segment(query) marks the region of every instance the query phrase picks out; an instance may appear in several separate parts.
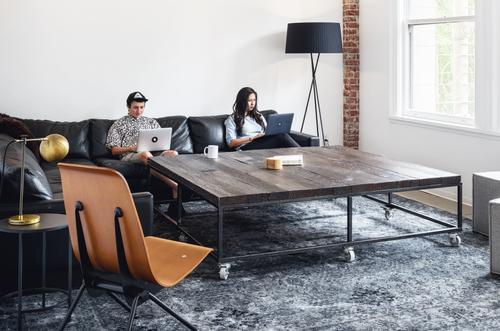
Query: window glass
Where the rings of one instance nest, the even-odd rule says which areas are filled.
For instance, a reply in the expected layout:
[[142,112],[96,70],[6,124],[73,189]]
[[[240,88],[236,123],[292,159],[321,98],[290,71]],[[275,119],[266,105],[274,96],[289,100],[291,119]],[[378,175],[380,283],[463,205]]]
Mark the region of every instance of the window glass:
[[458,16],[473,16],[475,13],[475,0],[409,0],[409,19],[440,18]]
[[422,112],[434,113],[474,119],[475,79],[474,22],[461,22],[459,23],[447,23],[411,26],[411,37],[410,96],[409,105],[411,110]]

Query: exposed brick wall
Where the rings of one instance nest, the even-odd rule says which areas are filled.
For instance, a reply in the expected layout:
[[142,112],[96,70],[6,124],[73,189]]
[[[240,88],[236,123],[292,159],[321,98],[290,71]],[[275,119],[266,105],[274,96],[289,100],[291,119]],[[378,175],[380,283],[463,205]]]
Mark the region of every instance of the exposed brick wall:
[[343,0],[343,59],[344,71],[343,75],[344,79],[343,104],[343,142],[344,146],[359,149],[359,67],[360,63],[359,58],[359,0]]

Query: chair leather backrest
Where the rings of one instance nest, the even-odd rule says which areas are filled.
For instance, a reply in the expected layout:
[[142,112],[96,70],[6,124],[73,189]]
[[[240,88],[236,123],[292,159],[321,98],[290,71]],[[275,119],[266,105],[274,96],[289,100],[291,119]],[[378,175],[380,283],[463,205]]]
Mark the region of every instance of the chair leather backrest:
[[72,246],[77,258],[80,259],[76,227],[75,206],[77,200],[83,204],[83,209],[80,213],[87,250],[93,268],[103,271],[118,273],[119,269],[116,247],[114,211],[116,207],[121,207],[124,216],[120,218],[120,225],[126,259],[130,272],[134,278],[150,281],[154,281],[144,240],[143,233],[134,202],[127,184],[123,176],[116,171],[108,168],[71,164],[59,163],[63,189],[64,201]]

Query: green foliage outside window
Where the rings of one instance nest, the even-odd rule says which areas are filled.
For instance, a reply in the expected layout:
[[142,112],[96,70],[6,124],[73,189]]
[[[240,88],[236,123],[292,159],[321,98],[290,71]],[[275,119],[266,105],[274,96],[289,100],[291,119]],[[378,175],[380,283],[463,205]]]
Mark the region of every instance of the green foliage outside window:
[[[475,92],[474,83],[475,79],[474,38],[474,24],[470,22],[464,22],[460,23],[455,23],[437,24],[435,37],[436,47],[436,57],[437,65],[436,78],[438,83],[436,86],[437,90],[436,109],[438,113],[474,118]],[[439,16],[446,17],[455,12],[453,6],[463,5],[463,1],[451,0],[436,0]],[[467,0],[468,13],[474,13],[475,0]]]

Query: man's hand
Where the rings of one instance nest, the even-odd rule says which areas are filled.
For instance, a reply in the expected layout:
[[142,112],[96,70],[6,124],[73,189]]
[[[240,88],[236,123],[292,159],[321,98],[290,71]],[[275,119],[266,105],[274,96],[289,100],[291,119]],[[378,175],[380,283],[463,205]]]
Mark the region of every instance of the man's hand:
[[123,147],[115,146],[111,148],[111,151],[112,155],[119,155],[130,152],[136,152],[137,150],[137,146],[135,145],[133,146],[129,146]]

